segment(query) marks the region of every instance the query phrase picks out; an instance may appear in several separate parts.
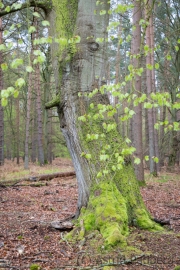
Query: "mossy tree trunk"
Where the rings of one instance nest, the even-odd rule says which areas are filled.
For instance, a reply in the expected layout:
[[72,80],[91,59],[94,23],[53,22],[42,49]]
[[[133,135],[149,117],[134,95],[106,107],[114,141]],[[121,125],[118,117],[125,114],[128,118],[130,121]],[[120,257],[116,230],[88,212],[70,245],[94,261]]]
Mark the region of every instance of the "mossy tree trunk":
[[[96,6],[96,0],[78,0],[77,17],[74,27],[75,30],[74,35],[79,35],[81,40],[77,47],[77,51],[69,57],[65,54],[63,59],[58,62],[57,48],[55,45],[53,53],[54,57],[53,64],[56,70],[56,75],[57,89],[60,88],[60,102],[58,109],[61,129],[63,133],[75,167],[78,184],[78,214],[83,221],[84,225],[86,231],[90,230],[97,229],[101,232],[106,241],[107,245],[114,245],[120,242],[124,242],[128,231],[128,225],[133,224],[143,228],[156,229],[156,225],[151,219],[145,207],[140,194],[139,188],[130,159],[122,154],[127,147],[125,143],[116,129],[114,117],[108,117],[114,109],[109,105],[109,114],[103,111],[104,109],[103,105],[108,105],[109,103],[108,96],[102,91],[98,91],[94,97],[85,96],[85,94],[89,94],[95,89],[102,89],[105,84],[108,71],[107,66],[107,33],[109,4],[105,0],[102,5]],[[100,15],[100,10],[106,10],[106,15]],[[97,38],[106,40],[103,42],[97,42]],[[80,122],[77,118],[84,116]],[[58,5],[54,10],[58,11]],[[57,70],[61,71],[57,76]],[[125,165],[122,167],[122,159]]]

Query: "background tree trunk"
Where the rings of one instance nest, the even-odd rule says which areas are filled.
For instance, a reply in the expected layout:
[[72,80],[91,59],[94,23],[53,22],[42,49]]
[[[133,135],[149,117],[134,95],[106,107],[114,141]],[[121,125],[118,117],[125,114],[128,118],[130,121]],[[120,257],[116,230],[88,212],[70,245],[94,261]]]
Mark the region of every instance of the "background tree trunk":
[[[156,165],[154,161],[155,153],[155,142],[154,121],[154,112],[153,108],[148,108],[147,115],[148,120],[149,146],[149,159],[150,169],[150,173],[154,175],[157,175],[157,169]],[[152,54],[149,50],[146,57],[146,74],[147,92],[147,96],[150,100],[151,96],[152,91],[153,93],[152,85],[153,83],[152,78],[152,74],[151,65],[152,65],[151,54]],[[150,50],[151,46],[151,32],[150,27],[153,25],[148,25],[146,29],[146,43]],[[150,13],[151,8],[151,2],[148,2],[147,0],[145,8],[146,10],[146,20],[148,20],[148,17]]]
[[[3,108],[1,104],[1,100],[0,103],[0,166],[4,164],[4,115]],[[2,20],[0,17],[0,44],[4,43],[3,42],[3,35],[2,24]],[[3,75],[1,67],[0,70],[0,92],[3,88]],[[3,56],[1,51],[0,54],[0,65],[2,64]]]
[[[36,101],[37,119],[37,131],[38,151],[38,160],[41,167],[44,163],[44,158],[43,139],[43,134],[42,115],[42,110],[41,105],[42,107],[41,100],[41,92],[40,73],[40,66],[38,62],[35,67],[35,75],[34,84],[34,88],[36,95]],[[37,17],[34,16],[34,23],[33,23],[36,29],[36,32],[34,33],[35,39],[37,39],[39,38],[38,27],[38,21]],[[38,47],[38,46],[34,46],[34,50],[40,49]],[[38,12],[38,10],[39,9],[35,8],[35,12]]]
[[[155,67],[154,54],[154,48],[155,50],[154,41],[154,33],[153,18],[153,14],[152,12],[150,19],[149,23],[151,24],[149,26],[150,38],[151,47],[150,48],[152,49],[151,56],[151,64],[153,67],[152,72],[151,70],[152,78],[152,92],[156,93],[156,85],[155,72],[154,65]],[[156,156],[159,160],[159,138],[158,133],[156,129],[154,129],[154,150],[155,158]],[[157,119],[157,109],[155,108],[153,108],[154,120],[154,124],[156,123]],[[159,170],[160,172],[160,167],[159,162],[155,164],[155,166],[158,174]],[[153,8],[153,3],[151,0],[151,5]]]
[[32,89],[32,73],[29,73],[28,85],[27,102],[27,107],[26,124],[25,141],[25,152],[24,165],[24,169],[28,169],[29,167],[29,145],[30,129],[30,121],[31,109],[31,105]]
[[[142,130],[142,104],[140,103],[134,108],[135,114],[132,119],[132,140],[133,144],[136,149],[135,156],[140,159],[140,163],[134,165],[135,169],[136,176],[139,181],[144,182],[144,176],[143,155],[143,151]],[[133,32],[132,41],[132,51],[133,55],[141,55],[141,28],[139,22],[140,21],[142,17],[141,6],[141,1],[137,1],[136,0],[134,1],[133,18],[133,26],[137,27],[136,28]],[[138,97],[140,97],[142,93],[141,88],[141,76],[137,75],[136,74],[135,78],[132,83],[133,87],[133,91],[135,92]],[[141,56],[139,57],[133,58],[132,62],[133,66],[137,69],[141,67]]]

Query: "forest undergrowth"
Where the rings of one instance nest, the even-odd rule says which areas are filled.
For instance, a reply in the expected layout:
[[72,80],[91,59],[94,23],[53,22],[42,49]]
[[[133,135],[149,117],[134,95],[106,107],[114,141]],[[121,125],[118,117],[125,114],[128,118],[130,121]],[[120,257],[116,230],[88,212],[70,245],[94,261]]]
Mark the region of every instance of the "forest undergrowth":
[[[163,223],[165,229],[163,233],[156,233],[140,230],[134,227],[130,227],[130,235],[128,238],[128,244],[131,248],[124,250],[119,247],[106,251],[104,249],[101,237],[96,231],[82,241],[73,244],[63,238],[67,231],[57,230],[50,225],[52,221],[61,221],[70,217],[76,212],[77,192],[77,187],[76,178],[72,176],[61,178],[56,178],[50,181],[42,181],[43,185],[31,182],[21,182],[15,185],[4,186],[2,182],[16,178],[20,178],[25,175],[32,175],[74,170],[70,160],[58,158],[54,160],[52,165],[47,165],[41,168],[36,164],[31,164],[29,171],[23,171],[23,162],[19,166],[14,162],[6,161],[4,166],[0,167],[0,269],[57,269],[106,269],[139,270],[148,269],[173,270],[176,266],[180,265],[180,253],[179,249],[180,243],[180,174],[163,170],[157,178],[149,175],[148,170],[146,173],[146,182],[147,186],[140,189],[145,203],[152,216],[157,220]],[[98,239],[98,247],[96,244]]]

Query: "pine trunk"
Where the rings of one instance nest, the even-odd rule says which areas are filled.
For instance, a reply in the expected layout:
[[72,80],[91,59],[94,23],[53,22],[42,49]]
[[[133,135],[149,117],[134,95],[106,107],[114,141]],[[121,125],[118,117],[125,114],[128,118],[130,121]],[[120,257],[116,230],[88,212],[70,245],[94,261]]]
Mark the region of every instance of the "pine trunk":
[[[0,103],[0,166],[4,164],[4,115],[3,108],[1,104],[1,100]],[[3,88],[3,75],[1,67],[0,70],[0,92]],[[2,38],[2,20],[0,17],[0,43],[1,45],[3,41]],[[1,51],[0,54],[0,65],[2,62],[2,57],[3,59],[2,53]]]
[[[132,138],[133,144],[136,149],[135,156],[140,159],[140,163],[134,165],[137,179],[141,182],[144,183],[144,176],[143,155],[143,151],[142,130],[142,106],[140,102],[134,109],[135,113],[132,120]],[[141,28],[139,22],[140,21],[142,16],[141,7],[141,1],[137,1],[135,0],[134,2],[133,19],[133,25],[137,28],[133,31],[132,44],[132,51],[133,55],[139,55],[141,54],[140,50],[141,46]],[[136,75],[134,80],[133,81],[132,86],[133,84],[133,89],[137,96],[141,96],[142,91],[141,90],[141,76],[137,75]],[[135,57],[137,58],[133,58],[133,67],[137,69],[141,67],[141,57]]]
[[[155,153],[155,142],[154,123],[154,112],[153,108],[148,108],[147,115],[148,122],[149,140],[149,159],[150,169],[150,173],[154,175],[157,175],[157,169],[156,165],[154,161]],[[147,95],[148,99],[151,99],[151,94],[153,91],[152,84],[153,86],[152,73],[151,67],[152,63],[152,58],[150,50],[147,54],[146,59],[146,77],[147,91]],[[151,48],[151,34],[150,25],[148,25],[146,29],[146,43],[149,48]],[[148,16],[151,9],[151,3],[147,1],[146,4],[146,14],[147,18],[146,18],[148,21]]]
[[[44,158],[43,139],[43,134],[42,115],[42,110],[41,105],[42,107],[41,96],[41,92],[40,73],[40,66],[38,62],[35,67],[35,79],[34,83],[35,83],[34,87],[37,97],[36,101],[37,119],[37,127],[38,133],[37,137],[38,145],[38,160],[41,167],[44,163]],[[36,28],[35,38],[37,39],[39,38],[38,27],[38,21],[37,17],[34,17],[34,23],[33,23]],[[35,46],[34,48],[35,50],[39,49],[38,46]],[[38,8],[35,8],[35,12],[38,12]]]

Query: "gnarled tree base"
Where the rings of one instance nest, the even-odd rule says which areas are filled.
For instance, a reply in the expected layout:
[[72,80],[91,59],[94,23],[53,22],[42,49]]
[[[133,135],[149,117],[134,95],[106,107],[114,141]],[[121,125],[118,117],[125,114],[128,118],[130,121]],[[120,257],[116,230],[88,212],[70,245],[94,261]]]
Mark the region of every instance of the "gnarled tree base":
[[[124,188],[122,193],[118,188],[118,185],[111,180],[107,181],[105,180],[92,186],[88,206],[87,208],[82,208],[81,213],[79,217],[77,227],[79,226],[80,230],[78,231],[76,227],[75,229],[77,233],[75,237],[76,240],[81,240],[89,233],[93,231],[99,231],[104,239],[104,247],[111,247],[116,245],[127,246],[126,238],[129,233],[129,225],[133,225],[142,229],[145,229],[153,231],[161,231],[164,229],[154,222],[146,209],[141,197],[140,193],[137,195],[138,187],[136,190],[135,186],[138,185],[137,181],[133,175],[133,171],[129,165],[128,168],[124,168],[119,173],[119,175],[124,174],[123,180],[124,184]],[[69,239],[74,236],[74,232],[71,232],[68,236]]]

